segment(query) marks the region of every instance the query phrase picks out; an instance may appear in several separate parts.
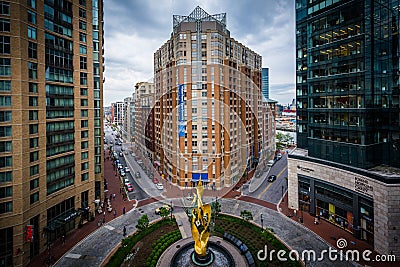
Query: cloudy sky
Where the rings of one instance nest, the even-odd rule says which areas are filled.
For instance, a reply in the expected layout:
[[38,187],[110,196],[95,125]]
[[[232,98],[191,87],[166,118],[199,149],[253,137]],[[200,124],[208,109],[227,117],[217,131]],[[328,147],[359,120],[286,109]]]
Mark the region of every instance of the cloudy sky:
[[153,0],[104,0],[105,41],[105,64],[104,105],[109,106],[112,102],[121,101],[126,97],[131,96],[135,83],[142,81],[150,81],[153,76],[153,53],[170,38],[172,30],[172,15],[189,15],[198,5],[210,14],[227,13],[227,27],[232,37],[259,54],[263,57],[263,67],[268,67],[270,74],[270,98],[274,99],[283,104],[290,103],[295,96],[295,12],[293,0]]

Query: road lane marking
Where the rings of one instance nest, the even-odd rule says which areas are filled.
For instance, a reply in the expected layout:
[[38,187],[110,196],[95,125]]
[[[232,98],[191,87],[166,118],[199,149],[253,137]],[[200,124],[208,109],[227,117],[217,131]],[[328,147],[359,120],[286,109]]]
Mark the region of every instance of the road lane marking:
[[[259,199],[261,199],[261,197],[267,190],[267,189],[273,184],[268,182],[268,184],[264,189],[257,197]],[[282,175],[283,172],[287,169],[287,165],[286,164],[285,168],[283,168],[276,176],[278,180],[278,178],[281,174]]]

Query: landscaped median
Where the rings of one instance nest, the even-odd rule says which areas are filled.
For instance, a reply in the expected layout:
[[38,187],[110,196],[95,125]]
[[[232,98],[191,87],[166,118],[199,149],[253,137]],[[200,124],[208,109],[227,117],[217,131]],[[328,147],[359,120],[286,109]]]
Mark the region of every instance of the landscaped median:
[[276,253],[264,260],[260,260],[258,257],[260,250],[263,257],[264,256],[264,252],[266,245],[269,251],[275,250],[275,252],[281,251],[285,251],[287,256],[290,251],[284,244],[277,239],[271,230],[267,229],[262,230],[260,227],[243,218],[235,217],[225,214],[219,213],[215,221],[214,235],[224,238],[224,233],[228,233],[235,237],[245,244],[253,257],[256,266],[303,266],[297,261],[291,261],[289,258],[286,262],[279,261]]
[[[174,217],[172,221],[166,217],[149,225],[147,215],[143,215],[139,220],[137,226],[138,230],[132,235],[122,240],[120,247],[115,252],[104,266],[108,267],[127,266],[146,266],[150,267],[155,266],[160,257],[167,248],[182,238],[177,224]],[[283,262],[278,259],[277,254],[269,254],[268,258],[259,257],[260,253],[264,256],[266,246],[269,251],[275,250],[275,252],[284,251],[288,255],[290,251],[282,242],[277,239],[271,230],[267,229],[262,230],[259,226],[251,222],[251,216],[247,214],[241,218],[219,213],[215,218],[215,224],[211,234],[223,238],[229,236],[235,240],[240,240],[241,248],[246,248],[242,253],[248,262],[249,251],[254,261],[250,266],[302,266],[299,261],[288,260]]]
[[[157,242],[161,239],[173,243],[181,238],[180,232],[178,236],[175,231],[179,230],[175,219],[172,220],[168,219],[161,219],[149,225],[142,224],[134,234],[123,239],[119,247],[104,266],[108,267],[131,266],[144,266],[150,254],[152,257],[149,263],[156,262],[158,258],[167,247],[161,246],[157,246]],[[157,248],[156,252],[152,253],[155,248]]]

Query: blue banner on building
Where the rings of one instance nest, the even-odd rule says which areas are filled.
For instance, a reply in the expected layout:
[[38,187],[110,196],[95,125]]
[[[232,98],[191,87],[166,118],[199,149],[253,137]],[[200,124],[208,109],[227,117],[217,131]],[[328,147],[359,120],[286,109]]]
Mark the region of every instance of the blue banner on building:
[[178,89],[178,133],[179,137],[184,137],[185,135],[185,127],[184,122],[185,124],[184,117],[184,84],[179,84]]

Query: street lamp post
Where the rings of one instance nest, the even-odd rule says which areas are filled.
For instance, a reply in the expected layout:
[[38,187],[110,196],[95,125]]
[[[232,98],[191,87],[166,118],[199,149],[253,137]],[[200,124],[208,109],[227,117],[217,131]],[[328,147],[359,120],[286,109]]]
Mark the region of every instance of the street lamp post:
[[263,230],[263,214],[261,214],[261,220],[262,232]]
[[284,202],[284,188],[283,184],[281,188],[282,190],[282,202]]
[[170,201],[170,217],[172,222],[172,209],[173,209],[172,205],[172,201]]

